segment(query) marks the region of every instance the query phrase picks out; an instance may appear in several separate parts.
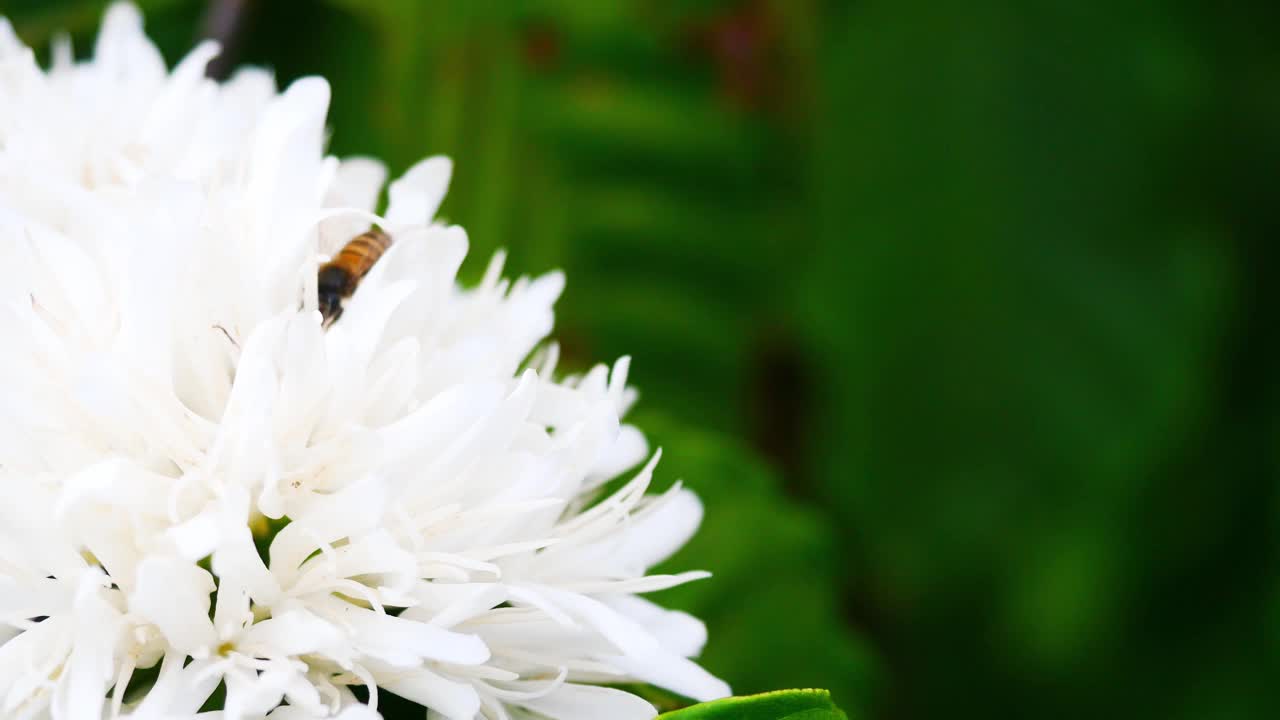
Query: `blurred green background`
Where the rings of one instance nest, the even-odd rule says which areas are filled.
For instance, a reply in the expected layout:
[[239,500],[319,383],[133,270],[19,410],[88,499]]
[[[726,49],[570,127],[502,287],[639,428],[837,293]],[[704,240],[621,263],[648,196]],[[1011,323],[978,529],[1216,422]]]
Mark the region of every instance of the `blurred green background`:
[[[568,271],[557,331],[571,367],[633,354],[633,379],[644,395],[634,418],[664,448],[663,483],[683,477],[709,505],[703,533],[671,564],[712,569],[717,577],[657,598],[699,613],[711,627],[704,663],[744,693],[786,686],[828,686],[853,718],[1056,717],[1263,718],[1280,712],[1280,542],[1275,243],[1280,232],[1280,5],[1263,3],[915,2],[786,0],[268,1],[143,0],[149,29],[171,63],[202,33],[228,39],[232,61],[274,67],[281,81],[322,73],[334,86],[332,151],[384,157],[395,174],[429,152],[455,156],[457,173],[443,214],[468,228],[474,246],[464,276],[474,280],[494,249],[507,246],[513,272]],[[44,49],[53,29],[70,28],[82,53],[90,46],[101,2],[0,0],[26,42]]]

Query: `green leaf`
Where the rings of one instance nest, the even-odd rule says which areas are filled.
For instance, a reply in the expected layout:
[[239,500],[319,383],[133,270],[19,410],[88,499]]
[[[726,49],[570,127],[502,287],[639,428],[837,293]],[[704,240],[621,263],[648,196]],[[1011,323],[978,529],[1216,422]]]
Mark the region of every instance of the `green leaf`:
[[735,697],[704,703],[659,716],[667,720],[843,720],[848,716],[836,707],[827,691],[811,689],[775,691],[751,696]]

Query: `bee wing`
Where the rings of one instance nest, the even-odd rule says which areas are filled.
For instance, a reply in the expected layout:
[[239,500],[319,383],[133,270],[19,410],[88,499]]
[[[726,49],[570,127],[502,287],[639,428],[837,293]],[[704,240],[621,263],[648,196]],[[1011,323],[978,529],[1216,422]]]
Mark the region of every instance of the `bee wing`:
[[[365,157],[352,157],[341,162],[325,197],[324,206],[330,208],[352,208],[367,212],[373,212],[381,189],[387,178],[387,168],[379,161]],[[332,257],[344,244],[370,227],[368,219],[352,215],[330,218],[321,222],[319,229],[319,252]]]

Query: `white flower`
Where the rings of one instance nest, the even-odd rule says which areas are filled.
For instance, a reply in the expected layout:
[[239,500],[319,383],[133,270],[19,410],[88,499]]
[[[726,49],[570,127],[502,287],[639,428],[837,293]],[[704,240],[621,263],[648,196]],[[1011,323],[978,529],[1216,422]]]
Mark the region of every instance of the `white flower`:
[[[268,73],[249,69],[218,85],[202,73],[218,48],[204,42],[168,73],[131,5],[110,8],[90,62],[75,64],[64,42],[45,73],[3,19],[0,25],[0,355],[0,718],[191,718],[222,684],[222,718],[374,718],[378,691],[400,694],[451,720],[543,717],[570,720],[649,718],[655,711],[646,701],[605,684],[649,682],[700,700],[724,696],[729,688],[690,661],[706,639],[701,622],[636,596],[704,575],[647,576],[645,572],[687,541],[702,516],[697,498],[679,487],[657,498],[645,494],[658,453],[619,491],[595,503],[601,485],[650,454],[641,434],[618,421],[634,397],[625,384],[627,361],[557,382],[554,344],[526,360],[550,332],[561,275],[506,282],[497,257],[479,287],[461,290],[453,279],[468,245],[462,229],[432,222],[452,170],[445,158],[426,159],[390,185],[385,215],[372,214],[386,171],[372,159],[339,161],[322,153],[328,84],[304,78],[278,94]],[[317,265],[375,221],[396,240],[360,285],[340,321],[322,330],[316,303]]]

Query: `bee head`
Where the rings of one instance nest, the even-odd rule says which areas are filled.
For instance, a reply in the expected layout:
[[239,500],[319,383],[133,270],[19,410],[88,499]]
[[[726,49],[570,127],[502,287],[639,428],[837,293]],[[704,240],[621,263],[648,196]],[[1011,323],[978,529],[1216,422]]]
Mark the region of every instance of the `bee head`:
[[347,288],[349,284],[349,274],[336,267],[326,266],[320,272],[318,276],[318,304],[326,327],[335,322],[342,313],[342,301],[347,292]]

